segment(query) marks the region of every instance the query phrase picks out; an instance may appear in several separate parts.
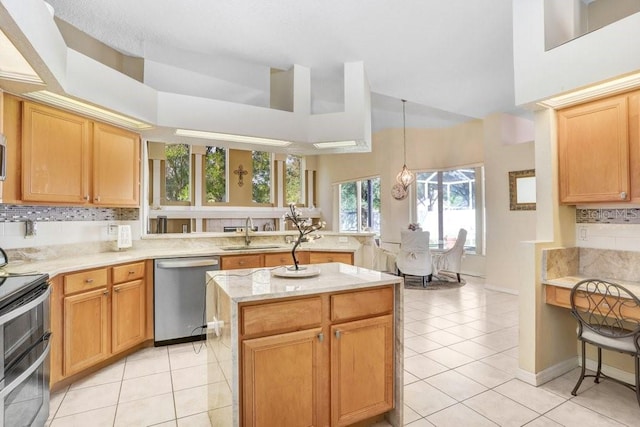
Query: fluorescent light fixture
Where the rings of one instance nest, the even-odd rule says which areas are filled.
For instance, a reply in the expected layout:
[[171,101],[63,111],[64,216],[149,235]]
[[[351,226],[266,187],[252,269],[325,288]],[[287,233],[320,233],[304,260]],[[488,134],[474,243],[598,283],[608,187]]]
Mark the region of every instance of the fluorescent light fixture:
[[242,135],[229,134],[195,130],[183,129],[176,129],[175,135],[180,136],[219,140],[224,141],[245,143],[263,145],[278,146],[285,147],[293,143],[289,141]]
[[0,78],[3,79],[28,83],[37,84],[44,84],[35,71],[8,38],[4,32],[0,31]]
[[314,143],[315,148],[320,149],[332,148],[353,146],[357,145],[356,141],[352,140],[345,140],[343,141],[338,141],[324,142]]
[[124,127],[137,130],[150,129],[152,126],[148,124],[126,116],[74,99],[47,91],[38,91],[24,94],[26,97],[43,102],[47,104],[59,107],[89,116],[101,120]]
[[640,73],[636,73],[624,77],[594,85],[564,94],[538,102],[539,105],[552,108],[561,108],[576,104],[600,97],[620,93],[638,88],[640,85]]

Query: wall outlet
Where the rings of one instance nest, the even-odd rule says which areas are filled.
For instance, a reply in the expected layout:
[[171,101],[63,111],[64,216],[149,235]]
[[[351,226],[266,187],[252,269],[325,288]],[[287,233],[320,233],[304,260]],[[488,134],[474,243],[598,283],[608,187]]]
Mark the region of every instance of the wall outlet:
[[109,224],[108,227],[108,235],[117,235],[118,229],[117,225],[115,224]]
[[587,233],[587,229],[583,227],[582,226],[579,230],[579,240],[586,241],[588,240]]
[[348,237],[344,236],[339,236],[338,238],[338,242],[341,243],[347,243],[348,241]]

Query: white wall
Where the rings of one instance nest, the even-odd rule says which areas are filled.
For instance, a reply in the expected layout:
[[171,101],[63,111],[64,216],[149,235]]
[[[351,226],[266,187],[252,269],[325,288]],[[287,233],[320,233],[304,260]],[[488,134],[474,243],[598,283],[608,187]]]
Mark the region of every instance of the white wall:
[[502,114],[496,114],[484,119],[485,180],[486,192],[485,196],[486,206],[486,286],[493,288],[518,292],[520,271],[518,257],[521,242],[536,239],[536,211],[510,211],[509,181],[508,172],[535,168],[535,147],[533,141],[533,124],[529,123],[531,131],[529,141],[516,143],[505,130],[509,124],[517,124],[521,120]]
[[[463,263],[463,272],[491,277],[492,286],[514,292],[518,290],[518,272],[512,259],[518,241],[535,239],[535,214],[530,211],[510,213],[509,209],[508,188],[508,171],[534,168],[534,152],[533,143],[513,144],[524,141],[532,141],[533,124],[511,116],[497,115],[483,121],[477,120],[447,129],[407,129],[407,166],[414,171],[452,168],[485,163],[487,230],[492,229],[487,234],[487,260],[492,259],[490,272],[484,256],[467,255]],[[376,176],[381,177],[381,241],[386,242],[399,242],[400,231],[411,221],[410,215],[411,209],[410,200],[415,197],[412,185],[410,197],[398,202],[389,195],[396,176],[403,164],[402,141],[402,129],[388,129],[372,134],[372,153],[318,156],[318,175],[319,203],[329,227],[337,231],[337,208],[334,204],[334,190],[328,190],[336,183]]]
[[108,233],[109,224],[124,225],[132,225],[132,240],[139,240],[141,233],[140,221],[38,221],[36,236],[25,238],[25,222],[10,222],[0,223],[0,246],[4,249],[14,249],[69,244],[101,242],[116,241],[117,235]]
[[[319,202],[329,227],[337,231],[337,220],[333,216],[333,193],[328,190],[333,184],[375,176],[380,176],[382,197],[381,202],[381,236],[384,241],[399,242],[401,230],[405,229],[410,221],[410,199],[416,196],[412,194],[406,199],[399,202],[391,197],[391,188],[395,182],[395,178],[403,164],[403,129],[385,129],[372,135],[372,153],[331,155],[318,156],[318,174]],[[444,169],[483,163],[482,121],[477,120],[446,129],[416,129],[410,128],[406,130],[406,156],[408,168],[414,171]]]
[[526,104],[629,73],[636,72],[640,69],[640,43],[635,42],[640,38],[640,14],[637,13],[605,27],[545,52],[544,17],[544,1],[513,0],[514,61],[516,105]]

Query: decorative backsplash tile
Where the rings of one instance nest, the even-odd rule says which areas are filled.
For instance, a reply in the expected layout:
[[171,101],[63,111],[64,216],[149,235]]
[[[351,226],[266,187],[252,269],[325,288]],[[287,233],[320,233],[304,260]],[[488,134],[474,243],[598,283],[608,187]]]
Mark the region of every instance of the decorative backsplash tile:
[[137,220],[139,217],[139,208],[102,208],[94,207],[88,208],[80,207],[34,206],[0,204],[0,223],[5,222],[19,222],[28,220],[43,221],[107,221],[111,220],[118,221]]
[[640,208],[600,208],[596,209],[576,209],[576,223],[605,224],[640,224]]

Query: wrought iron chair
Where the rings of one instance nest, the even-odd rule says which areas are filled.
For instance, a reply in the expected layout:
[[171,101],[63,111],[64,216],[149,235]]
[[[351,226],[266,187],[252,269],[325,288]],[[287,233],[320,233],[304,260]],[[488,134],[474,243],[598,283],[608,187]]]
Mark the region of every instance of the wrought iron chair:
[[464,245],[466,241],[467,233],[466,229],[460,228],[456,241],[453,247],[439,254],[434,254],[434,264],[435,274],[437,275],[439,271],[446,271],[456,274],[459,283],[461,280],[460,275],[462,258],[464,254]]
[[[584,377],[595,377],[594,383],[599,383],[602,377],[619,383],[635,391],[637,400],[640,406],[640,319],[637,315],[640,311],[640,299],[623,286],[603,280],[593,279],[579,281],[572,289],[570,295],[571,312],[578,322],[578,338],[581,342],[582,365],[580,378],[571,393],[575,397]],[[602,373],[602,348],[633,356],[635,369],[635,386],[607,376]],[[585,348],[586,343],[596,346],[598,356],[596,375],[585,375],[585,369],[586,361]]]
[[426,288],[426,282],[432,281],[432,263],[431,254],[429,246],[429,231],[409,231],[403,230],[401,233],[401,242],[399,251],[397,255],[396,262],[398,272],[403,278],[407,275],[414,276],[422,276],[422,286]]

